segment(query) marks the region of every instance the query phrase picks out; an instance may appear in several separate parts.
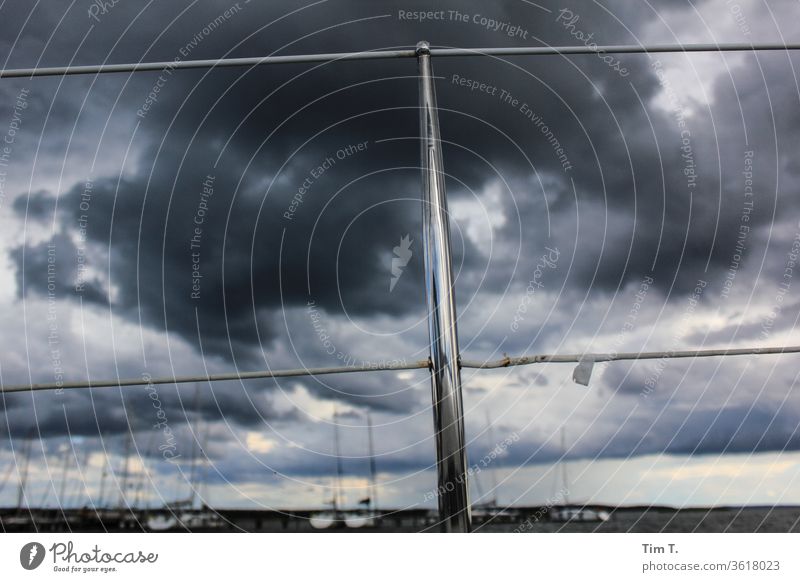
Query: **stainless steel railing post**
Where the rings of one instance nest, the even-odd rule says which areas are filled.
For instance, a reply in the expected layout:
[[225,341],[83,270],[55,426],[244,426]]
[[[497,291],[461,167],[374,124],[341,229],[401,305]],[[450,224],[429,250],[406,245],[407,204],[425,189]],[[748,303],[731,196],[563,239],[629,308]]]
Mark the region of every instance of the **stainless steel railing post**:
[[471,516],[468,492],[466,457],[455,301],[452,270],[450,233],[442,158],[440,134],[429,43],[420,42],[417,46],[420,93],[421,145],[423,223],[423,243],[429,330],[431,346],[431,373],[438,476],[438,499],[442,529],[447,532],[470,532]]

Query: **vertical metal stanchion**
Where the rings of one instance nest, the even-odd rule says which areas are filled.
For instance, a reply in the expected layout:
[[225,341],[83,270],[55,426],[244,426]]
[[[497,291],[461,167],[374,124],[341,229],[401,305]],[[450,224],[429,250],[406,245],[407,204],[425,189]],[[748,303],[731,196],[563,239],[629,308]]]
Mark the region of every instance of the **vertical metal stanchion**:
[[421,41],[416,48],[420,75],[421,149],[424,259],[432,369],[431,368],[434,421],[436,436],[439,510],[443,530],[447,532],[469,532],[471,527],[471,514],[468,494],[467,471],[456,315],[451,259],[451,246],[438,117],[429,44]]

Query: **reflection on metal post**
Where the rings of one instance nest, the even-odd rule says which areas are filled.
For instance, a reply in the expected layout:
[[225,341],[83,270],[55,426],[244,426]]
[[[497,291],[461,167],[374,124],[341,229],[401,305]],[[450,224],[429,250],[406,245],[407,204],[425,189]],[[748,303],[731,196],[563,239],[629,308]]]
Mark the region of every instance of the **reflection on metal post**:
[[437,109],[431,63],[430,48],[426,41],[416,45],[420,77],[421,155],[422,176],[423,238],[429,329],[431,348],[433,406],[437,453],[439,511],[443,529],[447,532],[470,532],[471,518],[468,495],[467,472],[455,304],[451,260],[451,246]]

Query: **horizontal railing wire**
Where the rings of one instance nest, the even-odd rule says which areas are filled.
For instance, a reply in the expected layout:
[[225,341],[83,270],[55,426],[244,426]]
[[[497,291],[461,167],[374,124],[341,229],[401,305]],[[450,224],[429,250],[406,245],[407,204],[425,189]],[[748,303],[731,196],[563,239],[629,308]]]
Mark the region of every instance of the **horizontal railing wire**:
[[377,371],[396,371],[429,368],[429,360],[420,360],[412,362],[399,361],[374,363],[367,363],[357,366],[306,368],[275,370],[265,370],[245,372],[234,372],[206,375],[195,375],[173,376],[155,378],[147,377],[122,379],[92,380],[76,382],[62,382],[9,386],[0,386],[0,392],[11,392],[66,389],[136,386],[155,384],[179,384],[199,382],[210,382],[244,380],[337,374]]
[[597,353],[569,354],[549,354],[515,357],[505,357],[499,360],[482,362],[474,360],[462,360],[461,364],[462,368],[487,369],[492,369],[541,363],[558,363],[605,362],[629,360],[639,360],[693,358],[752,355],[767,355],[800,353],[800,346],[748,348],[714,349],[680,350],[643,352]]
[[[169,376],[156,378],[107,379],[72,382],[25,384],[0,387],[2,393],[64,389],[122,387],[155,384],[177,384],[307,376],[388,371],[398,371],[430,368],[430,360],[419,360],[410,362],[395,360],[388,363],[367,363],[357,366],[306,368],[225,373],[206,375]],[[775,355],[800,353],[800,346],[681,350],[642,352],[550,354],[543,354],[513,357],[485,361],[462,359],[460,363],[461,368],[482,369],[496,369],[547,363],[609,362],[614,361],[693,358],[753,355]]]
[[[0,70],[0,78],[23,78],[34,77],[157,71],[165,70],[235,67],[251,67],[268,65],[407,58],[417,58],[417,49],[397,49],[354,52],[293,55],[276,55],[253,57],[178,61],[142,62],[137,63],[44,67],[9,69]],[[763,43],[759,44],[737,43],[715,44],[694,44],[574,46],[506,47],[470,48],[430,48],[431,57],[517,56],[540,55],[624,54],[763,51],[800,50],[800,43]]]

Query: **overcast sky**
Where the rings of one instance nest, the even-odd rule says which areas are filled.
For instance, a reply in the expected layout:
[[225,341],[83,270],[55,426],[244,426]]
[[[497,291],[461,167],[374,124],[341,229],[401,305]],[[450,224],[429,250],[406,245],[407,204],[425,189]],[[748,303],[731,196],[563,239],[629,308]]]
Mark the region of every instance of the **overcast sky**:
[[[417,64],[405,60],[2,80],[0,86],[0,380],[3,384],[289,368],[425,359],[428,355],[421,231]],[[800,96],[797,54],[758,53],[434,59],[452,227],[462,357],[475,360],[530,353],[609,352],[796,344],[800,283],[793,278],[800,244]],[[65,471],[70,481],[64,504],[98,502],[105,467],[104,501],[117,503],[129,449],[129,499],[154,505],[190,496],[193,457],[199,495],[215,506],[320,507],[332,496],[334,426],[338,424],[345,473],[343,497],[351,506],[367,494],[367,415],[373,419],[381,504],[394,507],[432,506],[434,449],[428,373],[417,371],[191,385],[12,394],[0,400],[0,505],[14,505],[29,438],[29,500],[54,505]],[[553,494],[563,426],[573,499],[613,503],[800,503],[800,402],[795,391],[797,355],[598,364],[588,388],[571,383],[572,366],[555,364],[491,372],[463,371],[470,463],[500,451],[473,483],[473,496],[506,504],[543,503]],[[311,3],[224,1],[99,4],[78,0],[68,4],[0,4],[0,54],[4,68],[369,50],[412,46],[424,38],[433,45],[462,47],[715,42],[800,42],[796,2],[466,2],[382,2],[326,0]]]

